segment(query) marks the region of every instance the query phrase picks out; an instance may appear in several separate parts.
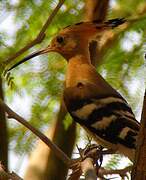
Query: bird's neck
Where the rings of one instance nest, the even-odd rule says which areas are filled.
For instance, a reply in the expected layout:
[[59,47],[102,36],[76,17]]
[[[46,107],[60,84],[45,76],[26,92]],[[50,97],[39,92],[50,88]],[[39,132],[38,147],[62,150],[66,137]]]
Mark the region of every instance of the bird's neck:
[[77,54],[71,58],[70,58],[68,62],[68,66],[70,65],[74,66],[72,65],[77,65],[81,64],[79,65],[84,64],[91,64],[90,57],[88,53],[86,54]]
[[91,71],[90,67],[92,67],[90,60],[89,55],[78,54],[76,55],[70,59],[69,59],[67,68],[66,79],[66,87],[69,87],[76,86],[78,82],[83,81],[89,81],[91,76]]

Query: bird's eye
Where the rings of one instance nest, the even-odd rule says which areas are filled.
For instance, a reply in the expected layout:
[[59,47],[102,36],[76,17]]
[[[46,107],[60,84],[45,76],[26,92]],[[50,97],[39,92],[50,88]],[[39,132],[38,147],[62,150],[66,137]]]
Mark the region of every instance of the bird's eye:
[[56,38],[58,43],[60,43],[60,44],[64,42],[64,38],[61,36],[57,36],[57,38]]

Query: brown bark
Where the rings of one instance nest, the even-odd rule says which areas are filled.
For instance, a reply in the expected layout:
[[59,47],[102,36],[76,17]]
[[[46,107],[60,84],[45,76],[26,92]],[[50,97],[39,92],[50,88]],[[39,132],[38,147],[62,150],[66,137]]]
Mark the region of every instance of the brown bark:
[[[5,113],[1,107],[0,110],[0,160],[7,170],[8,166],[8,142],[7,127]],[[2,85],[2,80],[0,77],[0,98],[3,99],[4,99]]]
[[132,180],[145,180],[146,178],[146,90],[145,92],[143,106],[143,110],[142,114],[141,125],[140,131],[138,137],[138,143],[136,152],[136,156],[134,166],[132,173]]
[[[85,11],[85,18],[84,16],[85,21],[91,21],[96,20],[101,21],[101,22],[105,20],[107,13],[108,6],[109,4],[109,0],[96,0],[92,1],[90,0],[86,0]],[[100,57],[100,50],[98,48],[97,43],[96,41],[92,41],[89,46],[90,54],[91,61],[94,66],[97,66],[98,65],[100,61],[98,57]]]

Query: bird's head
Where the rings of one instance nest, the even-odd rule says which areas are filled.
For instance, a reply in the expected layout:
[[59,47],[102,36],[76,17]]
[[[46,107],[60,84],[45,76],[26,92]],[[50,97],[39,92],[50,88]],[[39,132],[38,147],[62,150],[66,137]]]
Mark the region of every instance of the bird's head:
[[60,54],[66,59],[67,59],[67,60],[73,56],[73,54],[75,54],[78,50],[80,40],[79,36],[75,34],[70,32],[69,30],[69,32],[61,31],[57,36],[53,38],[50,44],[46,49],[45,52],[56,52]]
[[88,45],[89,41],[96,38],[96,36],[102,36],[103,32],[106,30],[111,29],[120,25],[124,23],[125,21],[125,19],[121,18],[123,19],[116,19],[110,20],[106,22],[102,23],[98,21],[90,22],[84,22],[78,23],[74,25],[69,26],[60,31],[57,36],[54,37],[51,42],[49,46],[48,46],[42,50],[40,50],[29,55],[8,69],[8,71],[12,69],[26,61],[36,56],[50,52],[57,52],[61,54],[65,59],[69,60],[69,59],[77,54],[81,54],[86,53],[84,52],[88,50]]

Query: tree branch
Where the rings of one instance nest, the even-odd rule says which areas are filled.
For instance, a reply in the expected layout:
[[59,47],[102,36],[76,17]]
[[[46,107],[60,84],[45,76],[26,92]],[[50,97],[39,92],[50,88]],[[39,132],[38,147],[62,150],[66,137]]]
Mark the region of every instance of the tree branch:
[[[5,113],[1,108],[0,111],[0,159],[7,170],[8,166],[8,140],[7,125]],[[2,79],[0,76],[0,98],[3,99],[4,99],[4,95],[3,86]]]
[[6,64],[6,65],[16,58],[18,57],[26,51],[35,45],[41,43],[45,37],[45,32],[55,16],[60,8],[63,4],[65,0],[59,0],[59,2],[56,7],[48,18],[47,20],[40,31],[35,39],[30,42],[25,46],[21,49],[11,56],[5,61],[4,60],[4,64]]
[[0,161],[0,180],[6,180],[10,179],[13,180],[24,180],[14,172],[11,173],[6,171],[5,168],[1,163]]
[[[114,151],[110,149],[106,150],[102,150],[104,149],[100,146],[95,144],[89,144],[91,143],[87,144],[85,148],[84,149],[80,148],[78,148],[80,156],[81,157],[72,160],[73,163],[72,164],[70,167],[72,170],[72,172],[68,180],[74,180],[79,179],[80,175],[81,177],[82,173],[84,173],[85,179],[88,180],[93,180],[97,179],[98,173],[98,169],[100,169],[102,163],[103,155],[112,154],[114,153]],[[99,162],[101,163],[98,163]]]
[[66,165],[70,165],[71,161],[69,157],[59,148],[53,143],[51,142],[49,138],[48,138],[42,133],[35,128],[24,119],[13,111],[0,99],[0,105],[8,115],[8,118],[13,118],[17,120],[18,122],[22,124],[26,127],[31,131],[44,142],[47,146],[51,148],[57,157],[61,159]]

